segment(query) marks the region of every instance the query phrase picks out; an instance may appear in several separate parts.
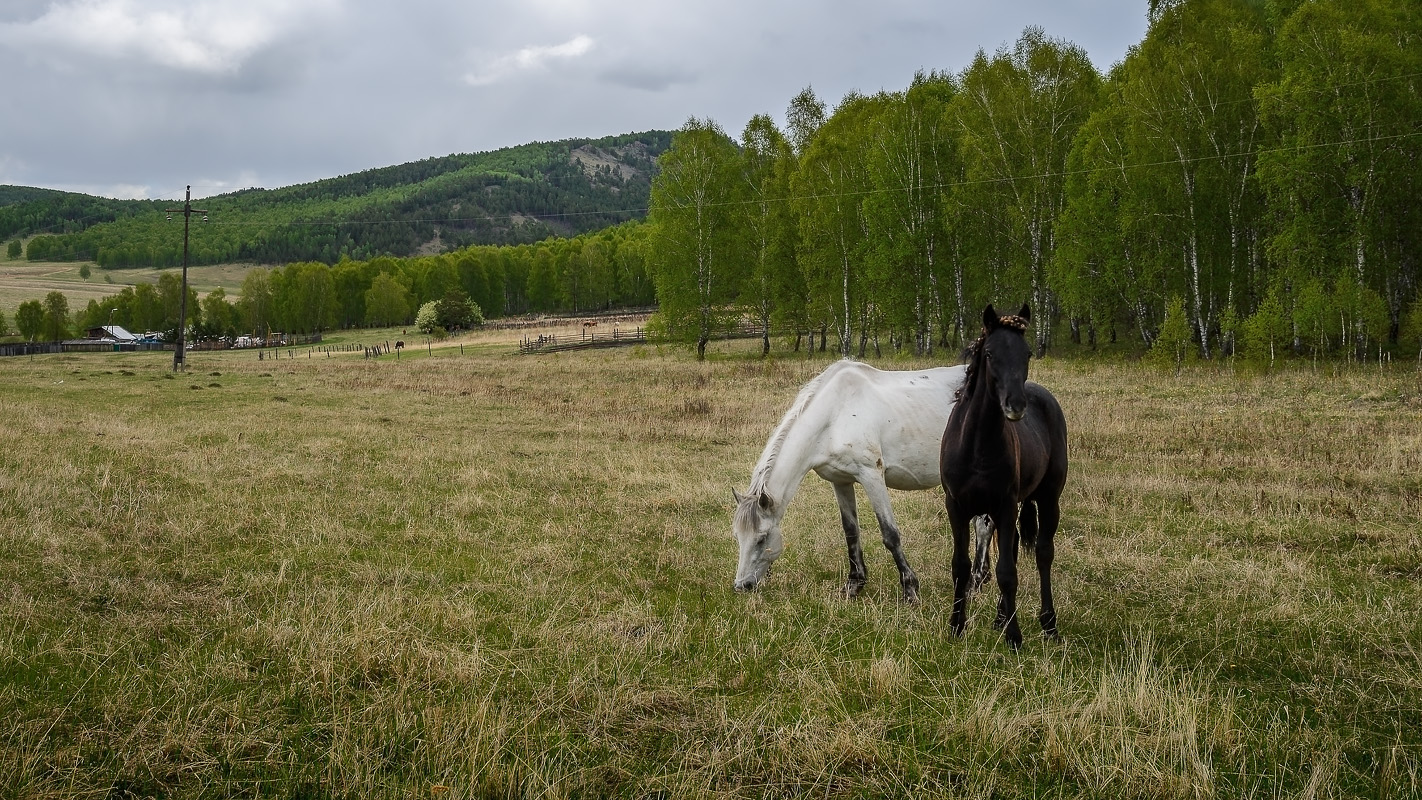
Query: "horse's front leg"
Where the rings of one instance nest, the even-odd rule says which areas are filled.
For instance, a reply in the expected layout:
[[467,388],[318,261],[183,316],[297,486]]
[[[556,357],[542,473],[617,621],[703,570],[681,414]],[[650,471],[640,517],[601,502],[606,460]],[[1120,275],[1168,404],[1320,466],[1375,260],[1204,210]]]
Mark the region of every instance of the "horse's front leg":
[[902,549],[900,532],[896,524],[890,504],[887,488],[879,474],[875,473],[863,478],[861,482],[875,512],[880,529],[883,543],[892,556],[899,572],[903,602],[917,602],[919,595],[919,581],[916,574],[910,566]]
[[1005,640],[1015,649],[1020,649],[1023,640],[1016,614],[1016,598],[1018,586],[1017,567],[1018,535],[1015,503],[999,510],[992,515],[997,524],[998,534],[999,558],[996,569],[996,579],[1001,594],[995,624],[1004,629]]
[[847,546],[849,566],[849,574],[844,590],[846,597],[855,597],[861,592],[867,582],[867,573],[860,540],[860,530],[857,518],[857,506],[854,491],[854,484],[850,482],[833,484],[841,515]]
[[951,494],[945,494],[945,502],[953,540],[952,571],[954,590],[954,600],[952,614],[950,620],[950,629],[955,636],[962,636],[965,629],[972,566],[969,554],[970,520],[965,511],[960,510]]

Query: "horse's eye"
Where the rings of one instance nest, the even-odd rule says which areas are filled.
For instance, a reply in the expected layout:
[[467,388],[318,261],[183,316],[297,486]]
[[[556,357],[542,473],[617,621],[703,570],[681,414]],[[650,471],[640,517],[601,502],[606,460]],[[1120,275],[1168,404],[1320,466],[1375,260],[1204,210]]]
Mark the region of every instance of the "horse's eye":
[[985,352],[985,357],[988,361],[992,359],[992,353],[990,352]]

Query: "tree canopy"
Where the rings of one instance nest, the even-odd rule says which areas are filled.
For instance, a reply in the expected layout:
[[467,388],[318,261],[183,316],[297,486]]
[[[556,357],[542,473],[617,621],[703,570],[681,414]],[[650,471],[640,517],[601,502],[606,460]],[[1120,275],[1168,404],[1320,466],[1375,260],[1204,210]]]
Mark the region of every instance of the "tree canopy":
[[[1240,0],[1181,0],[1151,4],[1147,35],[1106,75],[1099,74],[1080,48],[1030,27],[1011,46],[978,55],[959,74],[919,73],[905,91],[847,95],[830,113],[809,88],[790,100],[784,133],[762,114],[736,144],[711,120],[694,121],[676,133],[662,161],[665,184],[651,195],[649,257],[658,265],[658,296],[671,326],[708,322],[748,319],[812,335],[831,333],[841,354],[864,353],[869,343],[926,352],[937,346],[961,346],[977,335],[969,322],[986,302],[1031,302],[1038,352],[1045,352],[1059,334],[1093,347],[1101,338],[1169,349],[1168,363],[1183,363],[1182,341],[1203,358],[1253,349],[1362,357],[1396,345],[1418,305],[1420,212],[1415,199],[1422,171],[1422,8],[1406,0],[1251,2]],[[685,174],[693,151],[701,193],[672,190],[669,168]]]

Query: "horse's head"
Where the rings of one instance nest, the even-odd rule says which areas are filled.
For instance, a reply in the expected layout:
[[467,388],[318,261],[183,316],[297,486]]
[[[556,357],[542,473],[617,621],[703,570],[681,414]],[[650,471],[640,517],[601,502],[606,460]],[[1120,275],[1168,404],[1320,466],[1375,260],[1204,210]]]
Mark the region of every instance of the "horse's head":
[[983,313],[984,335],[980,349],[988,385],[992,387],[1005,417],[1012,421],[1020,421],[1027,409],[1026,383],[1031,349],[1024,335],[1031,318],[1030,307],[1025,303],[1016,315],[999,315],[989,303]]
[[734,588],[738,591],[749,591],[762,581],[768,573],[771,565],[783,550],[783,540],[780,528],[780,515],[775,514],[774,500],[764,491],[743,496],[733,490],[736,506],[733,517],[733,532],[737,541],[739,556]]

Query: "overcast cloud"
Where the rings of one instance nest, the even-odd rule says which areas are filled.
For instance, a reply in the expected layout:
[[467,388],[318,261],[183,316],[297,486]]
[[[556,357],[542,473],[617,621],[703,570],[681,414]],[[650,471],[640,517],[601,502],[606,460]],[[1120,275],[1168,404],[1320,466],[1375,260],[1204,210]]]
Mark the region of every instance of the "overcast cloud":
[[977,52],[1012,44],[1029,24],[1082,46],[1103,71],[1144,36],[1147,0],[890,0],[787,3],[774,0],[625,0],[616,3],[581,0],[404,0],[398,3],[369,0],[4,0],[0,16],[0,182],[122,197],[179,198],[187,182],[199,197],[250,186],[276,187],[455,152],[474,152],[531,142],[677,128],[690,116],[713,119],[734,136],[756,112],[781,120],[790,98],[807,85],[832,106],[848,91],[902,90],[917,70],[960,71]]

